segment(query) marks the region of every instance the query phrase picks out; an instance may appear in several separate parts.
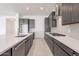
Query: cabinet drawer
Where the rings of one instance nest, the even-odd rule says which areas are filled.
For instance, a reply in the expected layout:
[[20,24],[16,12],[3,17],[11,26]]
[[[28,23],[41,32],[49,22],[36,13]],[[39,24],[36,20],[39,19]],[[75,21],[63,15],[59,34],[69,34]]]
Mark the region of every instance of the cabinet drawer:
[[62,43],[57,40],[54,40],[54,41],[59,47],[60,45],[60,49],[61,48],[67,53],[72,56],[73,54],[73,50],[68,47]]

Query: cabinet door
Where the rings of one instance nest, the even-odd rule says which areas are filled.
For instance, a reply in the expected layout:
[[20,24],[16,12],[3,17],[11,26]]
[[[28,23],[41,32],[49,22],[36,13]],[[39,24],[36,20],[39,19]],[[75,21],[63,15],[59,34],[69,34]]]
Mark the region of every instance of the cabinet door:
[[62,50],[59,46],[54,43],[54,55],[57,56],[70,56]]
[[33,35],[30,36],[26,39],[28,39],[25,43],[25,55],[27,55],[32,45],[33,41]]
[[47,44],[48,44],[48,38],[46,34],[45,34],[44,38]]
[[56,27],[57,25],[56,19],[52,19],[52,27]]
[[50,14],[48,18],[49,18],[50,27],[52,27],[52,14]]
[[53,42],[52,37],[51,37],[47,35],[45,35],[45,39],[49,48],[50,48],[50,49],[53,54]]
[[11,49],[9,49],[9,50],[0,55],[1,56],[11,56]]
[[25,42],[22,42],[20,43],[16,46],[13,48],[12,49],[12,55],[15,56],[24,56],[25,54]]
[[29,51],[29,42],[28,40],[25,44],[25,55],[27,55]]
[[45,18],[45,32],[50,32],[50,27],[49,18]]
[[73,56],[79,56],[79,53],[78,53],[74,51]]
[[58,40],[54,40],[55,43],[62,49],[70,56],[74,55],[73,54],[73,50],[71,49],[70,48],[59,41]]
[[79,22],[79,3],[73,3],[72,12],[72,22],[75,23]]
[[72,11],[72,4],[68,3],[63,3],[62,6],[62,23],[63,25],[72,23],[72,13],[71,15]]
[[49,36],[49,40],[48,38],[49,42],[49,47],[52,53],[53,53],[53,48],[54,46],[52,38],[53,40],[53,38]]
[[35,26],[35,20],[33,19],[29,19],[29,26],[28,24],[29,28],[29,32],[34,32]]

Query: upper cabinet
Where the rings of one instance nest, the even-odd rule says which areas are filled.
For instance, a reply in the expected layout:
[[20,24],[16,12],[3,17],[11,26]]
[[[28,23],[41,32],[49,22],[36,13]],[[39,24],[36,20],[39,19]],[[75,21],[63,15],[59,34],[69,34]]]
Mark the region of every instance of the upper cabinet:
[[72,4],[68,3],[63,3],[62,6],[61,11],[62,9],[62,15],[61,13],[62,17],[62,24],[64,25],[72,23]]
[[74,23],[78,23],[79,21],[79,3],[75,3],[73,4],[72,5],[72,22]]
[[49,19],[50,27],[52,27],[52,15],[51,13],[48,17]]
[[56,19],[53,19],[52,22],[52,27],[56,27],[57,26],[57,22]]
[[49,18],[47,16],[45,19],[45,32],[50,32],[51,30],[50,29],[50,25]]
[[79,22],[79,4],[77,3],[62,3],[60,7],[60,14],[62,17],[62,25],[65,25],[77,23]]
[[50,27],[56,27],[56,23],[57,25],[56,20],[54,17],[55,17],[55,12],[53,12],[48,16],[50,23]]
[[35,19],[29,19],[28,22],[29,23],[28,25],[29,29],[28,27],[29,31],[30,32],[34,32],[35,28]]

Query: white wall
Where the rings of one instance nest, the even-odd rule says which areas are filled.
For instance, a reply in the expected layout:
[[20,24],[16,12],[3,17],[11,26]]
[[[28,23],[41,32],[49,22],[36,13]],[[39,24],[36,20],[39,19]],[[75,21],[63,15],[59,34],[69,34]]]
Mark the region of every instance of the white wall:
[[24,18],[35,19],[35,38],[44,38],[44,18],[47,16],[23,16],[20,18]]
[[19,24],[18,23],[19,17],[17,13],[16,13],[12,16],[13,15],[9,16],[11,15],[7,16],[9,15],[5,16],[0,16],[0,35],[6,35],[6,21],[9,17],[10,20],[11,17],[11,20],[15,20],[15,35],[17,35],[18,30],[18,26]]
[[71,37],[79,40],[79,23],[75,24],[70,25],[70,27],[71,33],[70,31],[69,36],[71,36]]
[[16,19],[11,17],[7,18],[6,16],[6,35],[15,35],[15,27],[16,29],[15,24]]
[[[17,36],[18,35],[19,23],[19,14],[17,13],[13,14],[15,15],[9,16],[5,16],[6,18],[6,22],[8,19],[13,21],[14,23],[14,30],[15,34],[13,35]],[[7,33],[6,32],[6,34],[7,34]]]
[[63,25],[62,27],[62,20],[61,16],[57,18],[57,27],[53,27],[51,28],[51,32],[55,32],[68,35],[69,36],[76,39],[79,39],[79,23],[75,24],[67,25]]
[[0,35],[4,35],[6,32],[6,21],[4,16],[0,16]]

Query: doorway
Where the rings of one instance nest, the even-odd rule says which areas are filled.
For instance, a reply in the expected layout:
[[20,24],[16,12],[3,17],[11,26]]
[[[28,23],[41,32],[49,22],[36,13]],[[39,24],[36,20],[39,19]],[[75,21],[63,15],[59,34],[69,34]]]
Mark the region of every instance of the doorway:
[[6,21],[6,34],[10,35],[14,35],[15,33],[15,19],[13,18],[7,18]]

